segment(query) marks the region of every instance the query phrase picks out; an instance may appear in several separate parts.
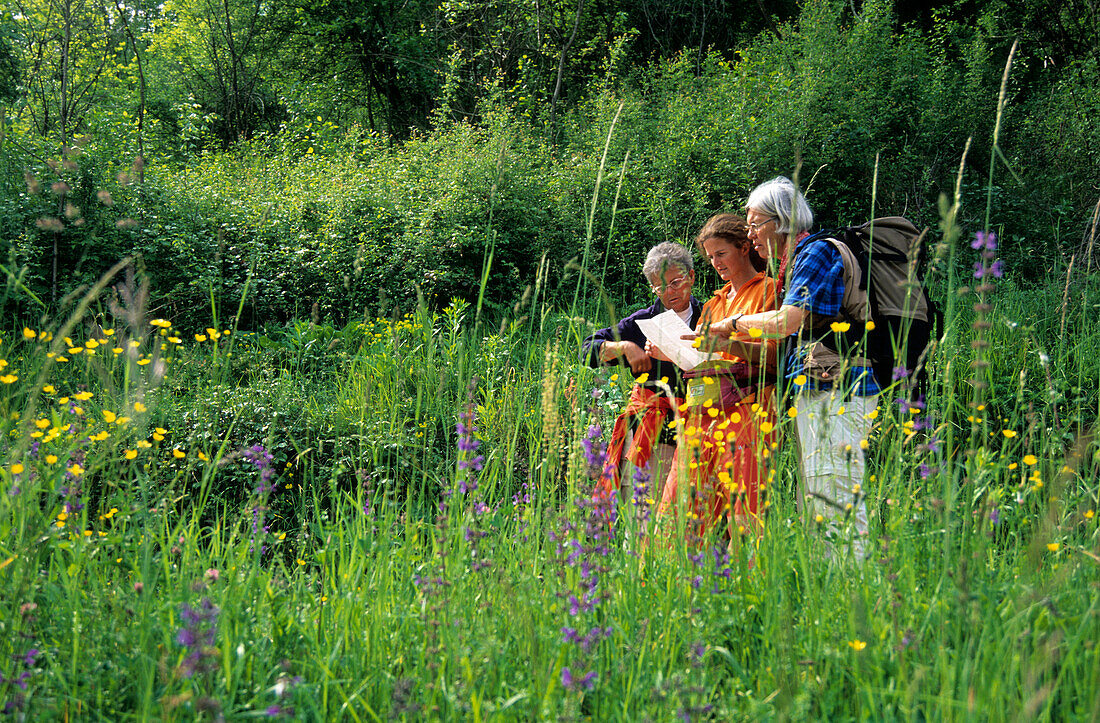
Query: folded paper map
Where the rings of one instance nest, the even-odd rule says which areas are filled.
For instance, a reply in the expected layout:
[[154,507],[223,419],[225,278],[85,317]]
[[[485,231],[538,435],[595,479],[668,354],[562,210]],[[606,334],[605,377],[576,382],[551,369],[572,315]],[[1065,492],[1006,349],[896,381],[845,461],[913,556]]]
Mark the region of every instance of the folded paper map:
[[681,369],[686,371],[694,368],[707,361],[721,358],[720,355],[703,353],[692,346],[692,341],[681,339],[683,335],[693,334],[693,330],[673,310],[668,310],[654,317],[637,321],[638,326],[652,344],[657,347]]

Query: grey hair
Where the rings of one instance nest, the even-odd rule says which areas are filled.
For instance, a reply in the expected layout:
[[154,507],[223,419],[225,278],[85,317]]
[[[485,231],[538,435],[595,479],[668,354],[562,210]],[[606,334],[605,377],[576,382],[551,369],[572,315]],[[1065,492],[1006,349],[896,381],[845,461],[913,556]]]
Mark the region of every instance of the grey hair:
[[753,209],[777,219],[776,232],[786,234],[796,234],[810,229],[813,223],[813,213],[803,194],[797,189],[791,180],[783,176],[779,176],[756,187],[750,195],[746,204],[746,209]]
[[689,249],[678,243],[665,241],[651,248],[647,254],[643,267],[643,273],[650,282],[654,283],[662,281],[665,273],[669,267],[676,266],[682,269],[686,274],[693,270],[693,258]]

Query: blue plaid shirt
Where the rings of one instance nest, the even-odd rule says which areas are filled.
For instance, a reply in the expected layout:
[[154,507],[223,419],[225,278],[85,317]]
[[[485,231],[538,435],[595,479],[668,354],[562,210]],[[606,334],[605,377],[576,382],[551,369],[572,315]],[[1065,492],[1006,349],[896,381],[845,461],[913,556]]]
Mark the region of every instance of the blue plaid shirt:
[[[783,304],[797,307],[822,316],[835,316],[840,313],[845,289],[843,261],[839,252],[827,238],[806,237],[796,246],[790,278]],[[875,395],[881,391],[869,366],[848,367],[847,376],[842,385],[843,389],[859,396]],[[788,356],[787,379],[793,379],[802,373],[807,348],[797,346],[797,332],[790,345],[791,352]],[[824,390],[832,389],[832,383],[808,380],[810,388]]]
[[823,316],[836,316],[840,311],[845,289],[842,258],[836,248],[827,239],[807,237],[796,246],[790,278],[783,304],[798,307]]

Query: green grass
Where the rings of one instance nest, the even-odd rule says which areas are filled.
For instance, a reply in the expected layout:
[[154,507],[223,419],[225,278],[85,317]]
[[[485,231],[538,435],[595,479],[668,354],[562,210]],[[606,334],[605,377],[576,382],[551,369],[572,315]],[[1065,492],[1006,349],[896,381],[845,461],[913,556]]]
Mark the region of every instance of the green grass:
[[[625,501],[612,541],[589,507],[582,440],[593,421],[608,430],[630,379],[577,366],[574,321],[544,309],[490,331],[458,301],[440,314],[421,309],[403,319],[357,322],[340,329],[302,322],[282,335],[179,330],[119,320],[112,333],[71,331],[73,345],[20,329],[4,335],[3,494],[0,498],[0,698],[32,719],[247,718],[281,705],[285,717],[361,720],[400,718],[544,719],[803,718],[1089,718],[1100,706],[1097,497],[1096,393],[1099,328],[1088,311],[1099,298],[1094,284],[1070,279],[1085,304],[1066,306],[1068,334],[1061,334],[1060,290],[1019,289],[1004,281],[988,292],[990,326],[974,328],[966,300],[957,304],[934,358],[933,390],[919,414],[884,399],[868,453],[874,553],[867,561],[849,560],[826,541],[841,531],[819,529],[794,510],[795,462],[789,448],[778,454],[770,517],[755,564],[677,545],[641,547],[637,508]],[[484,463],[475,492],[456,491],[459,459],[454,425],[462,409],[473,409]],[[973,406],[972,340],[988,339],[989,385],[979,409]],[[271,491],[259,492],[261,469],[242,454],[257,443],[272,455]],[[219,610],[209,623],[190,622],[197,640],[186,640],[183,605],[198,608],[205,600]],[[600,574],[590,609],[571,603],[587,590],[584,568]]]

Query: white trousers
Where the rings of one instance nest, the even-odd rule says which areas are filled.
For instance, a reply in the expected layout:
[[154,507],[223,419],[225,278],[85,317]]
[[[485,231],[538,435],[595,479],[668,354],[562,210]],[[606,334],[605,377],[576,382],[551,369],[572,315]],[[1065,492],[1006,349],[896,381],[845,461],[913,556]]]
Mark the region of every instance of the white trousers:
[[819,515],[823,518],[821,522],[851,534],[852,552],[858,558],[863,558],[866,549],[868,529],[867,507],[864,500],[864,453],[859,444],[868,437],[873,421],[867,417],[877,406],[877,396],[851,396],[846,399],[829,391],[805,390],[796,396],[796,423],[801,456],[802,487],[798,496],[799,507],[808,523],[814,525]]

